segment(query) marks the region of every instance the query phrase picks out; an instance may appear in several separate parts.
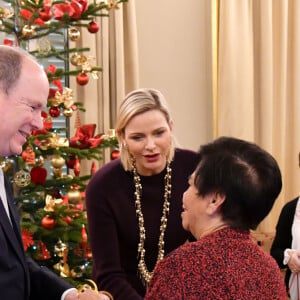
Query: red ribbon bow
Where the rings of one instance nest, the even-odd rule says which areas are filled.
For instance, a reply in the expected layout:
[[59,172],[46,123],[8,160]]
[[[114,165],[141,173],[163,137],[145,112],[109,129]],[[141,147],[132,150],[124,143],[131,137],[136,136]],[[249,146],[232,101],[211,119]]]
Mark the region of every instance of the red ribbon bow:
[[68,15],[71,19],[79,19],[81,18],[81,14],[87,9],[87,0],[79,0],[81,1],[74,0],[69,1],[71,2],[67,1],[63,3],[56,4],[53,6],[53,10],[54,18],[57,20],[63,20],[64,16],[64,15]]
[[94,136],[95,131],[96,127],[96,124],[85,124],[87,125],[83,125],[78,128],[77,127],[76,135],[70,139],[69,145],[72,147],[83,149],[84,148],[94,148],[98,146],[102,141],[101,134]]

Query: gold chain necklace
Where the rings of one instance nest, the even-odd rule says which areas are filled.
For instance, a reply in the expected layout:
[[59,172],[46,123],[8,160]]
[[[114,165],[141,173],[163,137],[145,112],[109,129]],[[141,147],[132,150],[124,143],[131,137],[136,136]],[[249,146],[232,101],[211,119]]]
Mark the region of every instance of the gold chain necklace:
[[[149,271],[146,265],[145,260],[145,251],[144,245],[146,237],[146,231],[144,225],[144,219],[141,207],[141,198],[142,186],[140,182],[140,177],[137,173],[135,162],[133,162],[133,172],[135,187],[135,198],[136,214],[138,218],[139,228],[139,234],[138,255],[140,259],[138,265],[138,269],[141,277],[145,286],[147,286],[149,283],[153,273]],[[157,260],[155,266],[156,266],[158,262],[162,260],[164,256],[164,237],[167,225],[167,218],[169,211],[170,204],[169,200],[171,195],[171,174],[172,170],[170,166],[170,161],[167,164],[167,171],[164,179],[165,183],[164,199],[162,215],[160,229],[160,235],[158,245],[158,253]]]

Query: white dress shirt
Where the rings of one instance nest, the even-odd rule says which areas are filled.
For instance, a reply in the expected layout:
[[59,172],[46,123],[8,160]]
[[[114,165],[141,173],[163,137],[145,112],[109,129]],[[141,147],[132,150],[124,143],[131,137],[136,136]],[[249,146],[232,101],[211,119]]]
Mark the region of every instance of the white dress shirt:
[[6,194],[4,181],[4,177],[3,172],[1,167],[0,169],[0,196],[9,219],[10,221],[10,217],[9,210],[7,200]]

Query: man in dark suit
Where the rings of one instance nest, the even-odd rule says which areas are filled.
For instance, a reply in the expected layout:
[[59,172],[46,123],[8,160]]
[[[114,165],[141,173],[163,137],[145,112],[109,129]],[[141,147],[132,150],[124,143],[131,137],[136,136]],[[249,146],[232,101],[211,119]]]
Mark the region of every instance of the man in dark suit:
[[[78,294],[77,290],[51,271],[38,265],[24,253],[20,230],[18,213],[13,204],[13,195],[1,169],[0,172],[0,300],[67,300],[84,299],[88,300],[109,299],[106,295],[96,293],[90,290]],[[0,46],[0,114],[1,118],[0,129],[0,155],[4,156],[20,154],[27,137],[32,131],[43,127],[41,115],[41,111],[46,107],[49,89],[47,76],[36,61],[24,50],[7,46]]]

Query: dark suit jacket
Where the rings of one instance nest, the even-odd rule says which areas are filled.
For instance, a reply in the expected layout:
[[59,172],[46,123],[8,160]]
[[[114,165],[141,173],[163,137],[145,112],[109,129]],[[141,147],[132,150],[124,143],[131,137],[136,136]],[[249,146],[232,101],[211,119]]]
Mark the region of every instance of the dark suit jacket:
[[289,280],[291,273],[291,271],[287,265],[283,265],[284,253],[284,249],[291,248],[292,240],[292,235],[291,231],[297,204],[298,200],[298,197],[285,204],[281,211],[276,228],[276,234],[273,242],[271,248],[270,253],[274,258],[277,262],[280,268],[287,268],[286,272],[285,281],[287,289],[289,289]]
[[7,180],[5,178],[5,185],[8,203],[11,219],[11,224],[10,222],[3,205],[3,204],[0,198],[0,299],[3,300],[60,300],[63,292],[71,286],[48,269],[40,267],[30,258],[25,255],[20,232],[19,221],[19,216],[16,208],[13,203],[13,195]]

